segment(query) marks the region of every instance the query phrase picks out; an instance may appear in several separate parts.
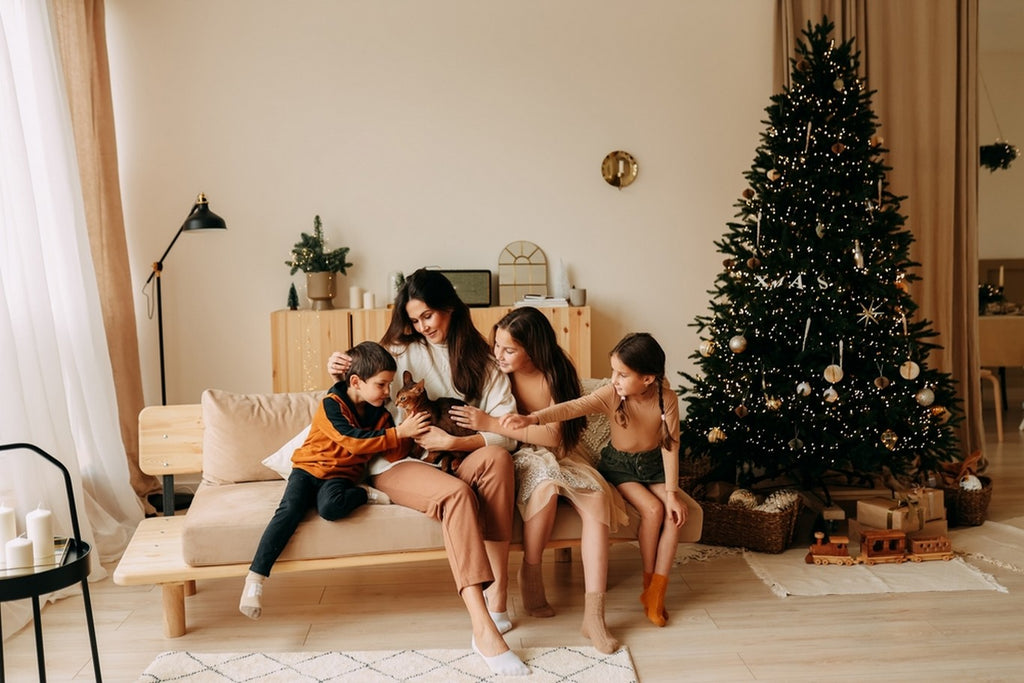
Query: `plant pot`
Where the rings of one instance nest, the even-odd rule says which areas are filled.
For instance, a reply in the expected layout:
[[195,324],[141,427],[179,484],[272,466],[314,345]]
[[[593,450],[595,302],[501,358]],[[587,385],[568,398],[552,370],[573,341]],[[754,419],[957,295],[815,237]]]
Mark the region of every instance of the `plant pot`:
[[333,300],[336,294],[337,274],[333,272],[312,272],[306,274],[307,282],[307,296],[311,302],[311,309],[316,310],[329,310],[334,309]]

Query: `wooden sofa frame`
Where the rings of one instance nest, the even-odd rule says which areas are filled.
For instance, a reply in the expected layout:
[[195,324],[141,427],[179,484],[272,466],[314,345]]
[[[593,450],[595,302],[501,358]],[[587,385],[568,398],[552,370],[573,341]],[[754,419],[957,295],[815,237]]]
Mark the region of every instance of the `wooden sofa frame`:
[[[113,574],[113,582],[119,585],[159,585],[162,590],[164,633],[168,639],[186,634],[185,598],[196,593],[196,580],[245,577],[249,563],[202,566],[191,566],[183,560],[182,545],[184,516],[147,517],[138,526]],[[173,492],[173,475],[202,472],[203,426],[201,404],[144,407],[139,416],[139,459],[142,472],[164,478],[165,484]],[[441,559],[446,558],[445,549],[370,554],[335,558],[281,561],[274,564],[274,574]],[[579,547],[579,538],[550,542],[559,561],[570,561],[572,547]],[[512,550],[522,551],[521,544],[512,543]]]

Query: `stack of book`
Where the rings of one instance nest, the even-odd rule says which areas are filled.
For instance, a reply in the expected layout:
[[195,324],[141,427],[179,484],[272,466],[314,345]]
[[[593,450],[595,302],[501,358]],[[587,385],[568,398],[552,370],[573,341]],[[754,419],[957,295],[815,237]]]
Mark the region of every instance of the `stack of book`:
[[567,307],[569,304],[567,299],[563,297],[549,297],[544,295],[530,294],[526,294],[522,299],[515,302],[514,305],[515,308],[527,306],[538,307]]

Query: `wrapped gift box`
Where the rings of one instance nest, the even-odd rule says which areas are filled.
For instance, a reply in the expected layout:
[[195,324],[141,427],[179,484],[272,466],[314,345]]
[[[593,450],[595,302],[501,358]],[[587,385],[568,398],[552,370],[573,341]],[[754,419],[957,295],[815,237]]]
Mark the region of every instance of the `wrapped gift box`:
[[923,512],[925,522],[929,522],[935,520],[942,520],[946,519],[946,513],[944,499],[944,493],[941,489],[927,488],[923,487],[911,490],[909,494],[910,500],[920,506]]
[[924,526],[925,520],[922,506],[915,504],[906,505],[898,501],[882,498],[858,499],[856,520],[862,525],[879,529],[895,529],[909,532],[919,530]]

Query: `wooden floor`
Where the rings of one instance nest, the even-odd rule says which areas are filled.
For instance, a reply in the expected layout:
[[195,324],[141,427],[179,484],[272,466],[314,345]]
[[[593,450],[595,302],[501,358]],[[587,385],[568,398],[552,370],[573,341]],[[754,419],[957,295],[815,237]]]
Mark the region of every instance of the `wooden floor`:
[[[629,647],[641,681],[791,681],[1022,680],[1024,669],[1024,575],[978,562],[1010,592],[926,593],[778,598],[754,575],[740,556],[688,563],[674,568],[669,587],[670,625],[659,629],[648,623],[639,607],[640,567],[636,549],[628,544],[612,548],[607,618],[612,631]],[[300,651],[469,647],[469,624],[444,561],[383,568],[352,569],[273,577],[267,585],[264,619],[253,623],[236,610],[241,585],[236,579],[200,582],[198,595],[187,600],[189,634],[177,639],[163,639],[160,589],[116,586],[108,579],[91,585],[104,680],[133,682],[156,655],[165,650],[222,651]],[[559,614],[550,620],[518,616],[518,595],[513,586],[511,607],[516,627],[506,636],[511,647],[589,644],[579,633],[584,589],[579,560],[566,564],[546,563],[548,598]],[[1010,370],[1010,408],[1005,415],[1005,443],[995,444],[993,422],[987,452],[995,485],[988,517],[995,522],[1024,515],[1024,444],[1018,431],[1024,388],[1024,372]],[[80,595],[45,607],[42,617],[50,681],[94,680]],[[36,681],[34,639],[30,625],[4,643],[7,681]],[[992,423],[991,395],[986,390],[985,416]],[[513,573],[521,557],[513,555]]]

